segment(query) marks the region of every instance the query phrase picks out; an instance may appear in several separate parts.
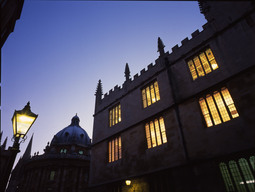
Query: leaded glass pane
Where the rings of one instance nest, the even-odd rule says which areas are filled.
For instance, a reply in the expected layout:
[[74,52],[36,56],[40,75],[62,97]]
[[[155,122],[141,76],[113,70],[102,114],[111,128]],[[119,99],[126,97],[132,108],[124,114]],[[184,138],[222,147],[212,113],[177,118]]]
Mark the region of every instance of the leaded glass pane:
[[196,58],[195,56],[193,60],[194,62],[199,76],[204,76],[204,74],[205,76],[204,71],[201,64],[199,59],[197,55]]
[[213,124],[210,116],[209,111],[206,104],[205,100],[202,98],[200,98],[199,103],[203,114],[207,125],[207,127],[213,126]]
[[210,67],[206,57],[205,54],[206,53],[201,53],[199,56],[200,59],[204,68],[206,74],[210,73],[212,71]]
[[147,106],[146,93],[144,88],[142,91],[143,107],[146,108]]
[[224,100],[226,103],[232,116],[232,118],[240,117],[239,116],[239,115],[236,109],[232,98],[227,88],[223,88],[221,92],[223,96]]
[[151,101],[150,90],[149,85],[147,88],[146,86],[146,89],[147,101],[149,107],[151,105]]
[[148,148],[151,148],[151,140],[150,133],[149,126],[148,122],[145,126],[146,135]]
[[150,128],[152,141],[152,145],[154,148],[157,144],[156,143],[156,139],[154,125],[152,121],[150,123]]
[[221,123],[221,119],[220,118],[217,110],[215,104],[211,95],[208,95],[206,98],[207,103],[209,107],[211,114],[213,118],[214,124],[216,125]]
[[156,132],[157,144],[160,145],[162,144],[161,135],[160,129],[159,128],[159,124],[157,119],[154,120],[155,128]]
[[244,177],[245,179],[245,181],[249,189],[249,191],[255,191],[254,186],[254,178],[251,170],[250,169],[250,168],[246,159],[242,158],[240,159],[238,160],[240,161],[238,161]]
[[230,161],[229,163],[229,167],[232,175],[235,182],[235,184],[237,188],[238,192],[246,192],[246,190],[240,173],[236,163],[235,161]]
[[190,72],[192,76],[193,80],[197,79],[197,74],[195,68],[195,67],[192,60],[189,60],[188,63],[188,67],[189,65]]
[[219,165],[220,169],[225,185],[227,192],[233,192],[235,191],[232,180],[231,179],[229,172],[225,163],[220,163]]
[[206,54],[208,58],[212,68],[214,70],[218,68],[218,65],[210,48],[209,47],[206,51]]
[[226,109],[225,105],[219,92],[215,92],[213,95],[216,102],[218,108],[220,112],[221,116],[223,120],[223,122],[225,122],[230,120],[230,118]]
[[160,126],[162,137],[163,143],[166,143],[167,141],[166,133],[164,121],[163,117],[160,117],[159,122],[160,120]]
[[119,139],[119,147],[118,145],[119,149],[119,159],[123,158],[122,157],[122,150],[121,137],[119,137],[118,141]]
[[156,82],[158,81],[154,82],[154,86],[156,95],[156,100],[159,101],[160,100],[160,96],[159,91],[158,82]]

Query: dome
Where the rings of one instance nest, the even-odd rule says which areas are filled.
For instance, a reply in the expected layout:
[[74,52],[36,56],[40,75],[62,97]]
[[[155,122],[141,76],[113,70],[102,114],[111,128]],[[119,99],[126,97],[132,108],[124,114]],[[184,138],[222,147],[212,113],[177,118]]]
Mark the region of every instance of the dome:
[[75,144],[77,145],[88,146],[91,144],[91,140],[88,135],[86,131],[82,128],[81,128],[79,124],[80,120],[78,116],[77,115],[73,117],[71,121],[71,124],[67,127],[58,132],[53,138],[51,142],[51,145],[70,145]]

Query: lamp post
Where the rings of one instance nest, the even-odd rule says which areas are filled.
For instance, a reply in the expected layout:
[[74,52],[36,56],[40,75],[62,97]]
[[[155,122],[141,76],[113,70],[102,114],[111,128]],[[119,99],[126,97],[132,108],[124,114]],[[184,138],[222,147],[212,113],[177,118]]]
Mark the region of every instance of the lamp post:
[[20,152],[19,147],[20,143],[20,139],[22,139],[21,143],[22,142],[24,142],[26,138],[26,135],[29,130],[37,118],[38,116],[31,111],[30,106],[30,102],[28,102],[26,106],[21,110],[15,110],[15,111],[12,118],[13,132],[13,139],[14,141],[13,146],[8,148],[8,150],[2,151],[0,151],[5,153],[1,155],[1,173],[0,186],[0,190],[1,192],[5,190],[11,172],[17,153],[19,153]]

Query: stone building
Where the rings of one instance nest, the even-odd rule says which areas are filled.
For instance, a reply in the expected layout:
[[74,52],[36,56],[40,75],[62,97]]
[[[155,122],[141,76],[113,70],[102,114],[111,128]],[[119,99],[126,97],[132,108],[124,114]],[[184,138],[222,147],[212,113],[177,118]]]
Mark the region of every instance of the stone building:
[[126,79],[122,86],[116,86],[103,96],[102,82],[99,81],[96,92],[96,97],[90,170],[90,185],[91,191],[98,192],[104,191],[115,192],[125,191],[162,192],[176,192],[197,191],[218,192],[229,191],[250,192],[255,191],[254,186],[255,118],[254,120],[255,106],[255,3],[250,1],[234,2],[226,1],[222,2],[214,1],[206,2],[199,2],[200,10],[207,20],[202,31],[196,31],[191,34],[192,39],[184,38],[180,46],[174,46],[171,53],[165,52],[162,40],[158,38],[158,48],[159,56],[156,61],[131,79],[128,64],[126,65],[125,74]]
[[32,157],[30,156],[32,144],[32,138],[23,156],[19,161],[13,171],[7,191],[8,192],[20,191],[23,192],[30,192],[34,191],[39,192],[53,191],[64,192],[84,192],[88,191],[88,186],[89,172],[91,140],[85,130],[79,126],[79,118],[77,115],[72,118],[71,124],[57,133],[53,138],[50,144],[44,149],[45,153],[41,155],[35,154]]

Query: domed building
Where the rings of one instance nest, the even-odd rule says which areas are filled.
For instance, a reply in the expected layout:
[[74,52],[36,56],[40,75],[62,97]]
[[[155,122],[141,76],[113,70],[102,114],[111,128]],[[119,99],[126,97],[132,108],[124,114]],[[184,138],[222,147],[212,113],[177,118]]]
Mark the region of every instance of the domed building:
[[23,156],[19,161],[13,171],[9,186],[7,191],[16,191],[29,192],[33,191],[42,192],[50,191],[69,192],[83,192],[87,191],[88,183],[90,160],[90,154],[91,140],[86,131],[78,125],[80,121],[77,115],[72,118],[70,125],[60,131],[56,135],[55,134],[50,144],[49,141],[44,151],[45,153],[41,155],[35,154],[31,157],[30,157],[32,142],[32,137],[26,151]]

